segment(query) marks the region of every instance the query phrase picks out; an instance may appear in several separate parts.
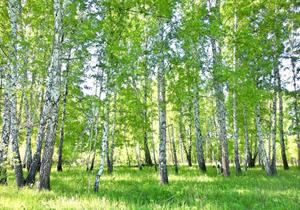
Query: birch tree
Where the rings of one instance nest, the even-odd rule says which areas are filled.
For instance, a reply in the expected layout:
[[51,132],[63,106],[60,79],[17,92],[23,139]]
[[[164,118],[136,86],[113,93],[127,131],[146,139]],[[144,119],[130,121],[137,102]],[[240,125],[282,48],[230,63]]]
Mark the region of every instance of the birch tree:
[[[16,178],[16,182],[18,187],[22,187],[24,184],[23,172],[19,149],[19,126],[17,112],[17,91],[18,77],[20,66],[18,62],[19,58],[18,32],[18,28],[19,15],[21,7],[19,1],[15,0],[8,0],[8,13],[10,22],[11,30],[11,36],[10,67],[9,71],[6,76],[6,81],[5,106],[2,134],[2,141],[3,149],[1,149],[3,154],[2,156],[6,156],[7,150],[7,145],[9,137],[8,135],[11,135],[14,169]],[[4,172],[1,178],[2,182],[6,183],[6,173],[4,168]],[[5,161],[6,158],[1,157],[0,162],[2,158]]]
[[[54,38],[52,54],[51,59],[51,63],[48,70],[48,81],[46,93],[46,98],[43,110],[50,116],[48,123],[48,127],[47,134],[45,140],[43,155],[41,162],[40,170],[39,185],[38,187],[40,190],[45,189],[50,190],[50,177],[52,162],[53,151],[54,149],[55,135],[57,126],[58,116],[58,108],[60,96],[60,88],[61,58],[62,26],[62,6],[60,0],[54,0],[53,4],[54,14]],[[50,110],[44,110],[48,108]],[[49,102],[49,107],[47,106]]]

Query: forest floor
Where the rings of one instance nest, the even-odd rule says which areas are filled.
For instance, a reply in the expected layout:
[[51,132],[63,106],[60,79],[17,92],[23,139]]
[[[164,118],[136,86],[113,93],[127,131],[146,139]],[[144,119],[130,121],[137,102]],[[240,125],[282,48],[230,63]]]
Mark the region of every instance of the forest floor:
[[48,192],[39,192],[34,188],[17,189],[14,182],[14,174],[9,172],[9,186],[0,186],[0,209],[93,209],[186,209],[258,209],[289,209],[294,210],[300,208],[300,172],[297,168],[292,168],[288,171],[284,171],[280,168],[276,177],[266,177],[263,171],[259,168],[251,169],[238,176],[232,174],[228,179],[216,174],[216,170],[212,167],[208,167],[208,172],[204,175],[199,173],[196,167],[180,167],[179,175],[174,175],[173,168],[169,168],[169,178],[170,184],[167,186],[160,186],[158,173],[152,168],[145,167],[140,172],[137,168],[115,167],[113,175],[104,174],[100,182],[100,188],[98,193],[92,193],[93,185],[96,171],[88,173],[82,168],[65,168],[64,172],[58,173],[54,169],[51,178],[52,191]]

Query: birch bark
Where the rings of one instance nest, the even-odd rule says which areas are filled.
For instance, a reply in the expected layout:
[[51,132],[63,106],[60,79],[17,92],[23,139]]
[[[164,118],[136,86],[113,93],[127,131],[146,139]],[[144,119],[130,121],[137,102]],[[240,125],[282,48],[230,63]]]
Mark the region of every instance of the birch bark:
[[206,172],[206,168],[204,156],[203,147],[203,138],[201,133],[200,122],[200,115],[199,106],[199,102],[198,83],[195,88],[193,103],[194,109],[194,122],[196,138],[196,149],[198,165],[200,171],[205,172]]
[[[273,102],[271,122],[272,128],[271,132],[272,148],[272,156],[270,168],[271,168],[273,174],[275,174],[277,173],[276,166],[276,143],[277,119],[277,92],[278,91],[274,90]],[[274,70],[274,86],[276,86],[276,75],[278,70]]]
[[281,154],[282,160],[284,169],[287,170],[289,169],[286,153],[286,146],[284,134],[283,119],[283,103],[282,90],[281,79],[279,71],[277,73],[277,83],[278,89],[279,107],[279,128],[280,136]]
[[243,108],[244,127],[244,137],[245,141],[244,148],[244,166],[246,171],[250,164],[250,148],[249,139],[248,126],[248,122],[247,118],[248,118],[247,114],[247,110],[245,106]]
[[272,171],[270,167],[269,160],[267,156],[263,139],[263,137],[261,125],[260,109],[260,105],[258,103],[255,108],[255,115],[256,123],[257,135],[259,142],[259,152],[262,163],[266,171],[267,175],[272,175]]
[[71,53],[72,52],[69,52],[68,59],[66,67],[65,78],[64,90],[63,97],[63,107],[62,114],[60,131],[60,135],[58,151],[58,158],[57,167],[57,171],[62,171],[62,153],[64,140],[65,132],[65,126],[66,110],[67,100],[69,84],[69,61]]
[[107,98],[105,103],[104,112],[105,119],[104,120],[102,138],[102,144],[101,148],[102,148],[100,156],[100,163],[98,171],[96,175],[94,186],[94,192],[98,192],[99,189],[100,179],[103,173],[104,169],[105,161],[105,157],[107,149],[107,144],[109,132],[109,117],[110,113],[109,108],[109,101]]
[[159,147],[159,158],[160,178],[160,183],[163,184],[167,184],[168,182],[167,162],[166,161],[166,108],[165,91],[166,93],[165,86],[165,72],[163,66],[164,65],[162,65],[158,67],[158,74],[157,78],[158,82],[158,100],[159,120],[159,140],[160,138]]
[[54,147],[56,127],[57,127],[58,113],[58,107],[60,96],[60,71],[61,66],[60,61],[62,34],[62,8],[60,0],[54,0],[53,6],[54,8],[54,36],[53,49],[51,58],[51,62],[48,73],[48,79],[49,83],[47,85],[48,94],[46,93],[47,98],[45,101],[47,107],[48,101],[50,102],[49,107],[50,108],[48,112],[50,116],[48,124],[48,128],[46,137],[45,142],[43,156],[41,162],[39,182],[39,190],[45,189],[50,190],[50,175],[52,163],[52,159]]
[[[10,71],[7,76],[7,102],[8,102],[7,106],[10,106],[10,129],[12,145],[13,157],[14,169],[16,178],[16,182],[18,187],[22,187],[24,184],[23,170],[20,156],[19,147],[19,137],[18,139],[19,131],[19,123],[17,115],[17,88],[19,69],[20,67],[18,63],[18,57],[19,59],[18,50],[18,37],[17,33],[18,29],[18,18],[21,6],[19,1],[15,0],[8,0],[8,13],[10,21],[11,31],[11,44],[12,48],[11,55]],[[5,131],[5,134],[9,133]]]

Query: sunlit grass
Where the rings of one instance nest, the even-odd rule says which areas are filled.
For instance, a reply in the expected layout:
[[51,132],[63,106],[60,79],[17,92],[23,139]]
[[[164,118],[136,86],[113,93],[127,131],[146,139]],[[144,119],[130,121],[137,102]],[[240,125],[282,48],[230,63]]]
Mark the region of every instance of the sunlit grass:
[[95,172],[91,173],[87,173],[84,168],[73,168],[67,169],[61,173],[57,173],[54,169],[51,178],[52,191],[48,192],[39,192],[34,188],[17,189],[14,182],[14,177],[12,172],[9,173],[9,186],[0,186],[0,209],[279,209],[290,209],[292,210],[300,208],[300,171],[293,167],[288,171],[279,170],[278,176],[272,177],[266,177],[264,173],[260,168],[252,169],[238,176],[233,174],[228,179],[216,174],[215,168],[208,167],[208,172],[204,174],[199,173],[196,167],[181,167],[179,175],[175,175],[172,168],[169,168],[169,174],[170,184],[167,186],[160,186],[158,172],[155,172],[154,168],[144,168],[140,171],[136,168],[116,167],[113,175],[104,174],[101,180],[99,193],[93,193],[93,187]]

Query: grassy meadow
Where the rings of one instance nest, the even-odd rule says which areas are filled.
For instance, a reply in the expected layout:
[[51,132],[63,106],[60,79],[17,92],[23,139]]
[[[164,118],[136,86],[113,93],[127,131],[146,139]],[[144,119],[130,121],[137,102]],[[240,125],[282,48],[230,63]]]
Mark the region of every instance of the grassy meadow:
[[152,168],[145,167],[140,171],[136,168],[120,167],[115,167],[114,175],[109,175],[105,174],[101,179],[100,190],[97,194],[93,192],[94,173],[88,173],[82,168],[65,168],[64,172],[59,173],[53,170],[51,179],[52,189],[50,192],[39,192],[34,188],[17,189],[14,182],[14,174],[10,172],[8,186],[0,186],[0,209],[102,209],[218,209],[222,210],[226,209],[230,210],[237,209],[267,209],[290,210],[300,209],[300,172],[297,168],[292,168],[288,171],[279,170],[277,176],[268,178],[260,168],[251,169],[241,175],[237,176],[233,174],[228,179],[216,174],[215,168],[209,167],[207,174],[199,174],[196,167],[181,167],[178,175],[174,175],[172,168],[169,168],[169,178],[170,184],[167,186],[160,186],[158,173]]

